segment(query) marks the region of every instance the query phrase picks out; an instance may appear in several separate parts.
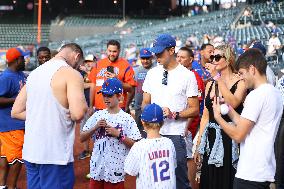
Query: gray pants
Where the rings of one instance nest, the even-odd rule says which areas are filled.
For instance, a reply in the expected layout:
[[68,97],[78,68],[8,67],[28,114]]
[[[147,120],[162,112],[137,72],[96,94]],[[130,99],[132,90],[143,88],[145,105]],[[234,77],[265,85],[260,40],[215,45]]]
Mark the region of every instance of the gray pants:
[[139,110],[135,110],[135,121],[140,132],[143,138],[146,138],[147,135],[145,131],[144,130],[143,125],[142,127],[141,116],[142,111],[140,108]]
[[175,171],[176,175],[176,181],[177,189],[190,189],[188,177],[187,159],[186,146],[185,141],[183,136],[177,135],[163,135],[163,136],[168,138],[171,139],[174,145],[176,152],[177,167]]

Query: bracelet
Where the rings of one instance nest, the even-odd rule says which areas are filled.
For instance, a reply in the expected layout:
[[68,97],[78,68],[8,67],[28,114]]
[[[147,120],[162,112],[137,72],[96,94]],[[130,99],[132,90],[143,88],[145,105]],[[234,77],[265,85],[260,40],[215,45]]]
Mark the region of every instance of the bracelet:
[[121,141],[121,142],[125,140],[126,137],[125,136],[122,131],[120,131],[119,136],[116,138]]
[[221,77],[220,73],[217,73],[217,75],[213,77],[213,81],[214,79],[215,81]]

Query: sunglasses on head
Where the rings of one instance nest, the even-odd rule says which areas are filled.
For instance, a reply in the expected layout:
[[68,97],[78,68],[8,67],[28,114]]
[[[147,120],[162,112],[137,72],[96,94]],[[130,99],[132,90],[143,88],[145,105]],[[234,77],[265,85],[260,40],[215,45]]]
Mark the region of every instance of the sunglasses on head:
[[227,58],[225,56],[218,54],[214,55],[211,55],[210,58],[213,63],[214,59],[215,61],[216,62],[220,61],[221,58]]
[[103,97],[111,98],[115,95],[113,94],[103,94],[102,92]]
[[168,71],[166,70],[164,70],[163,74],[162,83],[163,85],[167,85],[168,81]]

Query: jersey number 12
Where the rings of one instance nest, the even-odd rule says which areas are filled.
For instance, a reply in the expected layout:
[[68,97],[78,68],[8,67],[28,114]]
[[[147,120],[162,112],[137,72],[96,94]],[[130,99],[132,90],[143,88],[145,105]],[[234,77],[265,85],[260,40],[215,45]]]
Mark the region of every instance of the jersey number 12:
[[[162,168],[159,173],[160,179],[162,181],[168,180],[170,179],[170,175],[166,176],[168,175],[166,175],[169,169],[169,161],[168,163],[165,159],[163,162],[162,160],[159,164],[159,168]],[[151,167],[151,169],[153,169],[154,182],[158,182],[158,175],[157,170],[158,168],[156,162],[154,162]]]

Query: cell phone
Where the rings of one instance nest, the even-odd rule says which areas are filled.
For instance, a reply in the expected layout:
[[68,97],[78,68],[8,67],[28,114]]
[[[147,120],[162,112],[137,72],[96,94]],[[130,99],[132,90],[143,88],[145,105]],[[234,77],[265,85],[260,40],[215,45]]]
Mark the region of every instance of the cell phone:
[[112,66],[107,66],[107,72],[114,73],[114,67]]
[[219,84],[215,83],[215,97],[219,97],[219,92],[218,85]]

